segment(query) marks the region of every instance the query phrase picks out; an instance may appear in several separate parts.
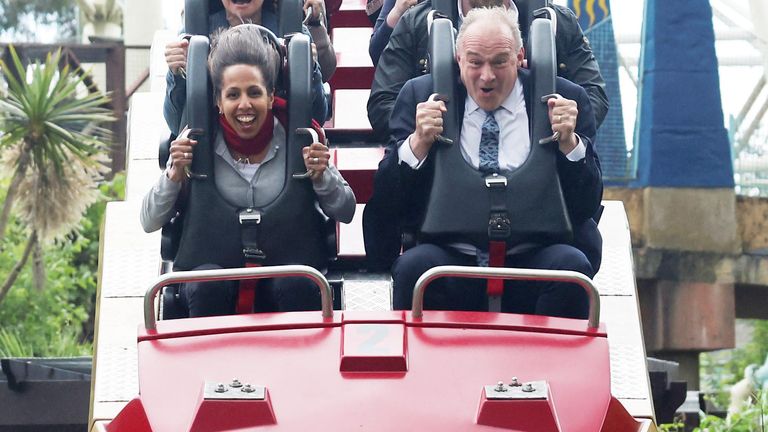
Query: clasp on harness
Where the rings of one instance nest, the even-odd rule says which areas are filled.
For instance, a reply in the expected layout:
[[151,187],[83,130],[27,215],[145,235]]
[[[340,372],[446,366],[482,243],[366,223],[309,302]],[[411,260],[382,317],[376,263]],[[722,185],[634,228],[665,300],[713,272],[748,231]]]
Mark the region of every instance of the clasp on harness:
[[251,208],[240,211],[238,216],[240,225],[247,224],[252,224],[250,223],[259,224],[261,221],[261,213]]
[[489,239],[494,240],[503,240],[508,238],[511,234],[511,221],[505,212],[492,212],[489,219],[488,231]]
[[496,173],[492,174],[492,175],[485,177],[485,183],[488,188],[499,187],[507,187],[507,179],[505,176],[501,176]]

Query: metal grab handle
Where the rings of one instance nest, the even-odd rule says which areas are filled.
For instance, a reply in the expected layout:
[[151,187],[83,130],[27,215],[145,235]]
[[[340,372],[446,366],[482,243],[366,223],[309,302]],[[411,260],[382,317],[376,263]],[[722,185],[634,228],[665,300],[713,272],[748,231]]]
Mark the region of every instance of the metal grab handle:
[[[560,137],[560,131],[556,131],[549,137],[540,139],[538,143],[541,145],[550,143],[558,141]],[[541,98],[541,102],[546,104],[548,100],[562,98],[559,94],[554,93],[552,94],[546,95]]]
[[[190,136],[200,136],[204,135],[204,131],[201,129],[191,129],[186,125],[183,131],[182,131],[177,139],[183,139],[190,138]],[[192,172],[189,165],[184,167],[185,177],[191,179],[207,179],[208,176],[205,174],[197,174]],[[192,157],[194,157],[194,149],[192,152]]]
[[305,16],[302,22],[303,25],[307,25],[309,21],[313,14],[313,7],[311,6],[306,9],[305,11]]
[[[312,128],[297,128],[296,131],[297,134],[301,134],[310,135],[313,143],[316,142],[320,142],[319,137],[316,131]],[[293,179],[305,179],[310,178],[314,174],[314,170],[310,169],[304,173],[300,173],[294,174],[292,176]],[[325,142],[321,142],[321,144],[325,145]]]
[[580,273],[572,271],[508,268],[497,268],[466,266],[438,266],[426,271],[415,283],[412,307],[412,318],[422,318],[424,289],[436,279],[447,277],[458,277],[478,279],[493,279],[564,282],[574,283],[584,288],[589,298],[589,308],[588,325],[590,329],[597,329],[599,325],[600,311],[600,301],[599,294],[591,279]]
[[[309,26],[310,20],[314,14],[314,10],[313,6],[309,6],[304,12],[305,16],[302,22],[302,25]],[[324,11],[321,6],[318,17],[318,21],[322,27],[328,27],[324,19]]]
[[231,280],[244,280],[261,279],[277,277],[305,277],[311,280],[320,288],[322,311],[323,318],[329,318],[333,317],[332,300],[332,292],[329,283],[322,273],[312,267],[300,265],[286,265],[284,266],[272,266],[226,269],[204,270],[173,272],[162,275],[151,288],[146,291],[144,298],[144,318],[145,328],[149,331],[156,331],[156,319],[153,308],[155,298],[162,287],[175,283],[190,282],[201,282]]
[[[435,93],[434,93],[429,96],[428,101],[432,102],[437,101],[449,102],[451,97]],[[453,145],[453,140],[442,135],[436,135],[435,140],[444,144]]]

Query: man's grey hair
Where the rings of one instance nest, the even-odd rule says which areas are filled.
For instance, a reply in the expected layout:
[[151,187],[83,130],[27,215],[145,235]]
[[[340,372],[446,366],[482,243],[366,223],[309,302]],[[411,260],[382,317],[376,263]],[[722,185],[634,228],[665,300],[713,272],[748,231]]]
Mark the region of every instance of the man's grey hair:
[[515,52],[519,51],[522,46],[522,39],[518,19],[518,13],[516,8],[510,9],[502,7],[495,7],[489,8],[482,7],[471,9],[464,18],[458,34],[456,43],[457,51],[461,47],[467,30],[472,26],[477,24],[485,26],[494,26],[500,28],[508,28],[512,36],[514,44]]

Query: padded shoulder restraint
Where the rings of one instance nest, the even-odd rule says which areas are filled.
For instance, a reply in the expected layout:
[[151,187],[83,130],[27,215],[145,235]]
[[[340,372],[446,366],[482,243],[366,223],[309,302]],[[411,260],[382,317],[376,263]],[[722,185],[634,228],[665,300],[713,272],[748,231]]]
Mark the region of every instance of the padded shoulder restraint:
[[[295,34],[288,44],[289,78],[289,117],[286,132],[287,137],[285,174],[287,179],[281,192],[273,202],[261,208],[252,209],[248,222],[258,221],[257,245],[263,253],[261,263],[265,265],[290,264],[305,264],[321,269],[327,265],[327,250],[325,245],[322,216],[315,207],[315,197],[310,180],[293,180],[290,175],[305,170],[300,148],[309,144],[310,138],[295,132],[298,127],[310,127],[310,75],[311,57],[308,37],[302,34]],[[206,131],[198,139],[191,168],[190,190],[179,248],[174,264],[175,270],[188,270],[207,263],[217,264],[225,268],[242,266],[245,262],[239,215],[244,209],[233,207],[220,196],[216,187],[213,167],[214,149],[214,134],[211,93],[206,64],[209,45],[206,37],[194,36],[189,47],[187,100],[190,128]]]
[[443,17],[447,18],[453,23],[457,23],[458,17],[458,11],[457,2],[454,0],[431,0],[432,9],[437,12]]
[[[185,32],[192,35],[202,35],[207,36],[209,27],[208,20],[209,15],[220,11],[224,9],[222,0],[185,0]],[[274,2],[278,9],[278,30],[277,35],[281,37],[290,33],[301,32],[301,25],[303,17],[303,3],[299,0],[282,0],[278,2]],[[271,1],[265,1],[264,7],[271,7]]]
[[[444,117],[444,135],[455,144],[435,143],[439,146],[435,154],[435,172],[426,213],[421,230],[422,239],[439,242],[467,242],[483,249],[487,248],[490,240],[504,241],[509,245],[531,242],[540,243],[565,242],[571,239],[572,231],[558,177],[556,162],[557,143],[537,144],[551,134],[547,105],[541,101],[544,96],[553,93],[555,88],[555,62],[554,39],[549,20],[538,20],[533,24],[531,38],[532,46],[529,57],[532,79],[532,99],[525,102],[531,104],[531,151],[526,161],[515,171],[503,171],[494,178],[487,178],[467,163],[462,156],[458,138],[461,124],[459,101],[453,93],[457,82],[456,71],[453,65],[453,43],[448,51],[443,43],[451,32],[450,23],[434,20],[431,40],[439,40],[442,44],[432,44],[432,73],[435,92],[449,97],[447,104],[448,111]],[[504,192],[499,200],[499,188]]]

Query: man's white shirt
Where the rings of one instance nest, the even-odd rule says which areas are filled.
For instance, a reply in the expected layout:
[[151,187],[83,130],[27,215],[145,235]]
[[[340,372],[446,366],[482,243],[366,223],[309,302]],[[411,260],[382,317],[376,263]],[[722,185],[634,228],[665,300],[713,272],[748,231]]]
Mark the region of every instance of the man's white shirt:
[[[510,94],[496,111],[494,116],[500,128],[499,167],[503,170],[511,170],[515,169],[524,163],[530,152],[530,141],[529,122],[526,109],[522,84],[518,78]],[[465,101],[465,108],[461,131],[460,142],[462,154],[465,160],[472,165],[475,169],[479,169],[479,149],[483,123],[487,115],[469,95]],[[424,161],[419,161],[411,149],[410,136],[400,146],[398,150],[399,161],[407,163],[412,169],[419,169]],[[566,155],[567,159],[574,162],[581,160],[586,156],[586,147],[576,134],[578,145]]]

